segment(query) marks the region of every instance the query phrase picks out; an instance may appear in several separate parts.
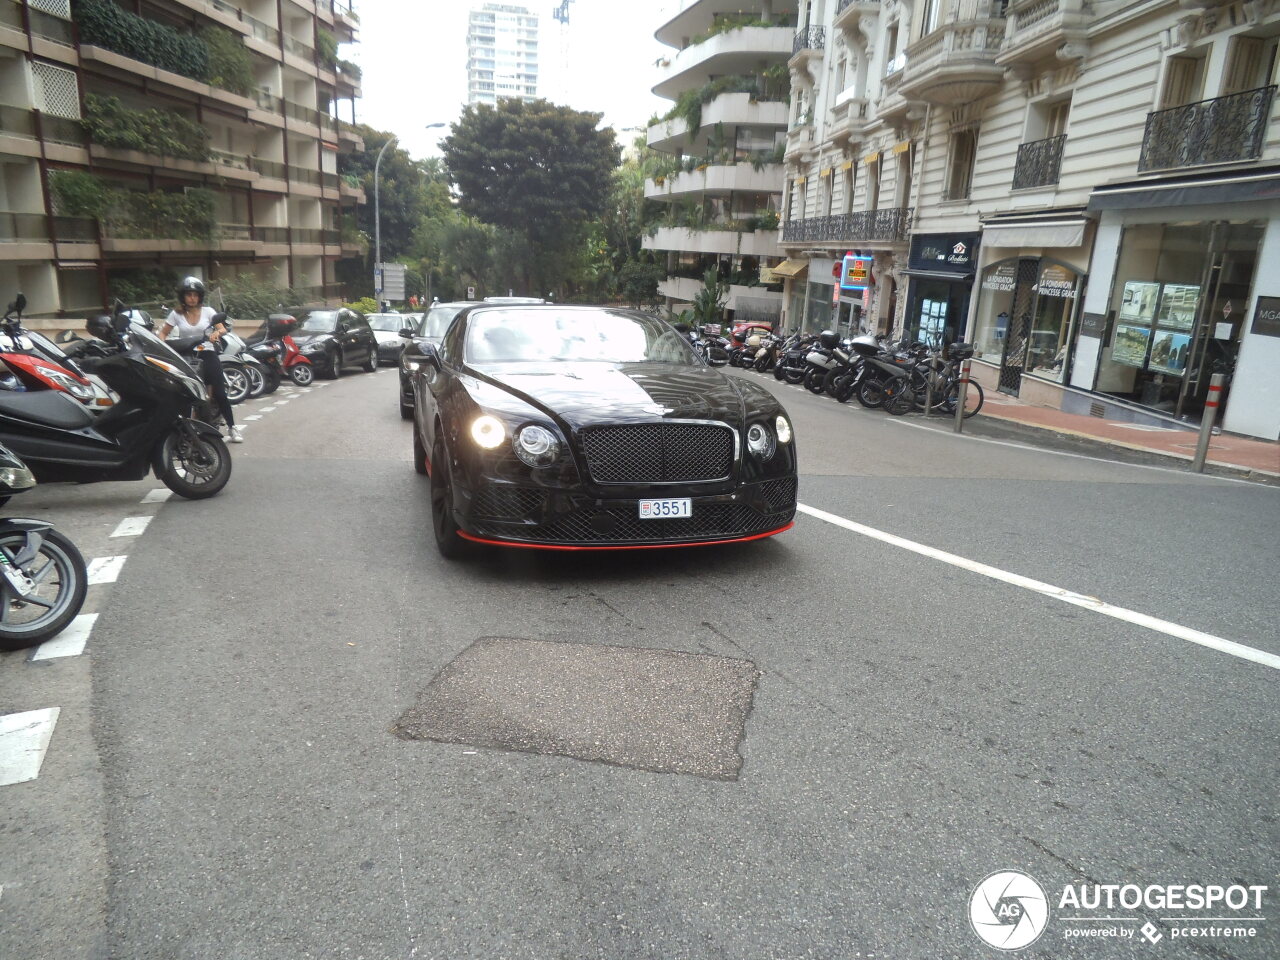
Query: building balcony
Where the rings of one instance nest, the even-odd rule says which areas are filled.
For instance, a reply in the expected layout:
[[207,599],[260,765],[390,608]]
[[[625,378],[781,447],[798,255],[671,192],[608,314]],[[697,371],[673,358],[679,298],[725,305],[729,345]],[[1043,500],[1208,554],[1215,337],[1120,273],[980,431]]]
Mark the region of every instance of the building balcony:
[[[736,312],[742,309],[749,309],[754,312],[764,311],[780,314],[784,294],[768,290],[765,286],[749,286],[741,284],[731,284],[726,295],[725,307]],[[692,303],[698,294],[704,287],[704,281],[700,278],[670,276],[659,282],[658,289],[659,294],[679,302]]]
[[777,230],[762,230],[750,232],[727,229],[708,229],[696,230],[685,227],[660,227],[653,236],[644,238],[642,245],[646,249],[655,250],[718,254],[736,254],[761,257],[781,256]]
[[883,208],[874,210],[789,221],[783,225],[782,235],[783,243],[788,246],[833,246],[843,247],[865,245],[873,243],[907,243],[914,208]]
[[802,163],[812,159],[818,148],[816,137],[816,132],[811,115],[788,129],[786,136],[784,158],[787,162]]
[[733,192],[780,193],[782,189],[783,173],[780,165],[773,163],[764,164],[757,171],[749,161],[730,165],[712,165],[699,170],[677,174],[660,183],[653,180],[645,181],[645,199],[661,201],[684,199],[690,195],[727,195]]
[[743,27],[711,37],[702,43],[689,46],[662,62],[659,82],[652,88],[655,95],[673,100],[683,91],[699,87],[714,77],[729,75],[743,75],[758,72],[763,62],[785,61],[791,57],[795,31],[790,27]]
[[1148,114],[1138,167],[1139,173],[1254,161],[1262,156],[1272,105],[1277,87],[1273,85],[1155,112]]
[[791,61],[797,63],[809,58],[819,58],[824,55],[826,44],[826,31],[824,27],[816,26],[811,26],[796,32],[793,38]]
[[842,94],[837,97],[835,105],[831,108],[827,131],[828,137],[837,144],[847,141],[860,142],[864,137],[866,128],[875,119],[871,116],[870,101],[866,97],[847,96]]
[[1007,8],[1006,36],[1003,48],[996,58],[996,63],[1003,66],[1033,63],[1051,58],[1061,52],[1066,55],[1078,47],[1083,54],[1083,46],[1087,41],[1087,29],[1091,16],[1084,8],[1084,0],[1017,0]]
[[962,104],[982,99],[995,92],[1005,80],[1006,68],[995,61],[1005,38],[1005,22],[1002,18],[985,17],[946,24],[906,49],[906,59],[898,89],[903,97],[946,106]]
[[1020,144],[1018,151],[1013,178],[1012,189],[1019,190],[1049,186],[1058,184],[1062,158],[1066,140],[1065,134],[1056,137]]
[[366,193],[358,181],[354,183],[344,177],[339,179],[339,194],[341,198],[346,198],[355,200],[358,204],[364,204],[367,199]]
[[102,47],[84,45],[79,48],[82,65],[87,69],[100,69],[117,70],[148,80],[152,80],[189,93],[194,93],[209,100],[247,110],[257,107],[253,100],[208,84],[142,62]]
[[677,152],[682,149],[695,154],[705,148],[709,132],[721,125],[728,129],[740,126],[786,128],[788,107],[784,101],[765,101],[754,99],[752,94],[744,92],[732,92],[719,95],[703,106],[699,131],[690,131],[685,120],[676,118],[653,125],[648,129],[648,145],[653,149],[664,152]]
[[0,260],[38,260],[53,259],[54,249],[49,232],[48,217],[43,213],[21,212],[0,212]]
[[199,161],[95,144],[89,144],[89,153],[92,158],[112,166],[139,167],[151,170],[179,171],[185,173],[251,182],[256,181],[260,175],[252,168],[249,156],[220,151],[210,151],[211,156],[209,161]]
[[365,150],[365,144],[362,137],[353,125],[336,120],[338,142],[344,153],[357,152],[362,154]]
[[881,0],[839,0],[833,25],[838,29],[852,32],[864,16],[877,16],[881,9]]

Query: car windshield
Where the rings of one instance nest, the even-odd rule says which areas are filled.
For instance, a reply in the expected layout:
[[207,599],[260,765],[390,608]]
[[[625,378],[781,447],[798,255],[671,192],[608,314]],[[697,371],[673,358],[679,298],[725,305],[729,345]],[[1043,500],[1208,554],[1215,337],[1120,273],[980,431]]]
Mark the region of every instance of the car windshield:
[[419,329],[418,336],[433,338],[441,338],[454,318],[462,310],[461,306],[442,306],[432,308],[425,316]]
[[298,332],[319,333],[331,333],[336,330],[338,311],[314,311],[308,315],[298,328]]
[[411,318],[398,314],[368,314],[367,319],[370,327],[375,331],[397,332],[405,326],[411,323]]
[[465,354],[469,362],[547,362],[590,361],[611,363],[648,362],[694,365],[701,363],[685,338],[666,322],[656,318],[603,309],[482,309],[469,317]]

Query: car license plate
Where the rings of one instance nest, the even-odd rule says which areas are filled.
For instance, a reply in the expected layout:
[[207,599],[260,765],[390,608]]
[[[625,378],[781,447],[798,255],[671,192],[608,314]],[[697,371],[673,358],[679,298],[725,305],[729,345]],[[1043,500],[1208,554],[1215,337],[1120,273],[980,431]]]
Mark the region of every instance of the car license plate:
[[687,498],[679,499],[647,499],[639,501],[639,518],[644,519],[691,517],[692,513],[691,506],[691,499]]

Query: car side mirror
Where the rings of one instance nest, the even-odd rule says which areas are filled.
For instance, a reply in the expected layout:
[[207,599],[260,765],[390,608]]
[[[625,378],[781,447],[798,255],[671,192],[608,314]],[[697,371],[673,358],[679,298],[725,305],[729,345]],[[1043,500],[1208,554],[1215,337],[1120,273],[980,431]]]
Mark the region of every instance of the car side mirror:
[[412,328],[408,327],[400,328],[399,335],[402,338],[412,338],[416,332]]
[[15,301],[13,307],[18,313],[22,313],[24,311],[27,304],[27,300],[24,294],[18,293]]
[[441,361],[435,344],[428,343],[424,343],[419,346],[419,352],[422,358],[438,370],[441,368]]

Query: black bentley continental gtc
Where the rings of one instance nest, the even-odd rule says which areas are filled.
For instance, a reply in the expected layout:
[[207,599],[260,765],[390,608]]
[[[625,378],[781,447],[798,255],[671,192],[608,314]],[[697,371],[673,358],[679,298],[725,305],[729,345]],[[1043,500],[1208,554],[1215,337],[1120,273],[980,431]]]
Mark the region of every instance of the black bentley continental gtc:
[[687,546],[757,539],[779,533],[792,526],[797,496],[797,461],[789,418],[772,394],[746,379],[727,376],[699,358],[684,335],[666,321],[623,309],[552,305],[475,305],[458,313],[439,344],[414,341],[401,360],[413,383],[414,467],[428,476],[436,541],[444,557],[459,557],[476,544],[578,550]]

